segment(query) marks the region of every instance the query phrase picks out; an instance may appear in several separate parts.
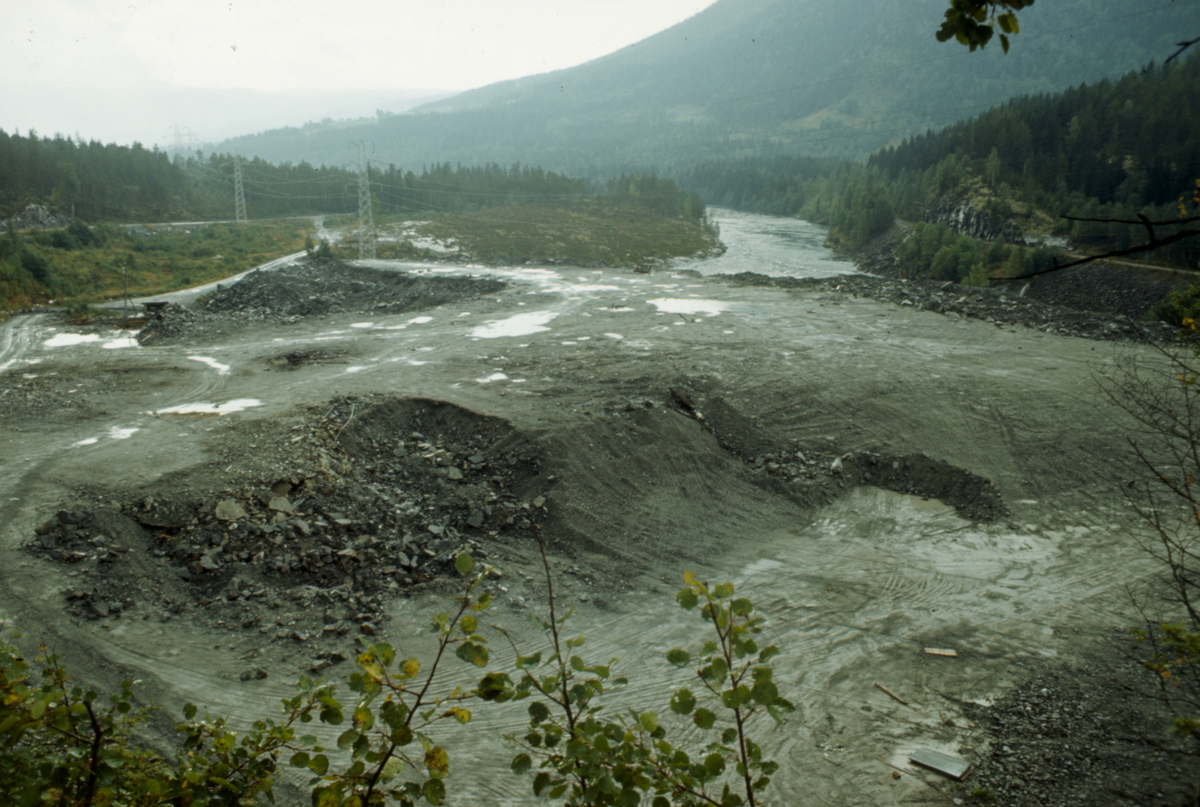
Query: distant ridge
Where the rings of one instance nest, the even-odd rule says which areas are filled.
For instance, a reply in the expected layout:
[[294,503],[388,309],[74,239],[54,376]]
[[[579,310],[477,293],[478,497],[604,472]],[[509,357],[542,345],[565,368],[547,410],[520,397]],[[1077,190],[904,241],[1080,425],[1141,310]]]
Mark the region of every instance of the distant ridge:
[[440,162],[474,164],[522,162],[576,175],[600,175],[651,167],[662,169],[707,158],[796,153],[856,157],[909,135],[975,115],[1014,96],[1043,93],[1122,74],[1171,53],[1180,31],[1198,27],[1200,0],[1147,0],[1132,10],[1127,0],[1047,0],[1021,13],[1023,29],[1007,58],[996,46],[977,53],[933,39],[946,0],[722,0],[680,24],[619,51],[572,68],[495,84],[360,125],[277,130],[229,140],[217,147],[275,161],[343,162],[348,139],[372,139],[377,161],[413,168]]

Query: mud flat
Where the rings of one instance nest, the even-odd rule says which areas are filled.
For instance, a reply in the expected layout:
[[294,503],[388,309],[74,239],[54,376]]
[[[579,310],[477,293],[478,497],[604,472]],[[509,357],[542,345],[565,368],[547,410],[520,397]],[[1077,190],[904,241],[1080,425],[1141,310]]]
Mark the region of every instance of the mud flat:
[[[663,706],[677,677],[661,656],[694,632],[672,600],[684,571],[735,583],[771,617],[772,638],[783,650],[777,679],[799,710],[784,727],[767,729],[765,747],[782,763],[770,798],[775,803],[948,804],[982,781],[1008,804],[1116,804],[1181,793],[1186,781],[1175,752],[1128,738],[1161,739],[1163,715],[1131,706],[1128,687],[1148,684],[1137,665],[1110,663],[1114,630],[1138,619],[1125,591],[1153,573],[1124,500],[1124,422],[1097,394],[1094,379],[1136,343],[1098,341],[857,296],[824,283],[785,288],[682,273],[377,263],[364,267],[302,267],[224,290],[199,307],[169,312],[152,336],[75,330],[45,315],[18,317],[0,329],[0,553],[0,612],[99,684],[135,676],[143,696],[175,715],[185,700],[248,721],[264,713],[301,673],[341,678],[360,637],[379,637],[422,653],[424,620],[445,602],[447,562],[462,547],[495,566],[493,620],[522,642],[536,642],[526,616],[545,601],[529,524],[547,537],[559,590],[595,659],[616,657],[634,682],[626,696],[641,707]],[[480,709],[470,728],[450,737],[455,799],[527,804],[527,784],[509,775],[499,734],[521,728],[522,711]],[[964,787],[907,762],[921,748],[962,756],[982,771]]]

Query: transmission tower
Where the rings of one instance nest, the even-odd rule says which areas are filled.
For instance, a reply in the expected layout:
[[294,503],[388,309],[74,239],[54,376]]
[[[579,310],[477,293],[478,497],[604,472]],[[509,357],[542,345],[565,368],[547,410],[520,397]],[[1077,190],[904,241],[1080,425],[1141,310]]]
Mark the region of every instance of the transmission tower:
[[236,219],[238,223],[247,223],[248,219],[246,209],[243,188],[243,179],[240,161],[240,157],[235,156],[235,171],[234,175],[235,193],[235,209]]
[[184,156],[198,141],[198,137],[187,127],[181,127],[177,123],[173,128],[173,137],[172,160],[173,162]]
[[358,183],[359,199],[359,258],[376,259],[375,234],[370,194],[369,167],[366,155],[366,146],[363,141],[359,141],[359,179]]

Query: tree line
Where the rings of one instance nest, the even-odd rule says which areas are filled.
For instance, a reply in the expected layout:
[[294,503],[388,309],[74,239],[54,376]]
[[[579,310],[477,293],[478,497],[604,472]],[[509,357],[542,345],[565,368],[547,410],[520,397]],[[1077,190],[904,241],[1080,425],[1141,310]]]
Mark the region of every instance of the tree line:
[[[710,203],[754,211],[798,216],[833,227],[835,242],[854,248],[890,226],[893,218],[914,221],[925,219],[925,205],[974,185],[988,213],[1002,219],[1036,207],[1061,216],[1049,227],[1054,235],[1070,237],[1076,245],[1097,251],[1122,249],[1146,240],[1143,226],[1102,220],[1138,221],[1139,213],[1156,222],[1177,218],[1181,196],[1189,196],[1200,171],[1200,57],[1193,57],[1059,93],[1014,99],[975,118],[936,132],[932,130],[871,154],[866,164],[806,157],[709,161],[674,173],[681,186],[698,193]],[[1150,259],[1175,265],[1195,266],[1200,257],[1200,239],[1190,239],[1146,254]]]

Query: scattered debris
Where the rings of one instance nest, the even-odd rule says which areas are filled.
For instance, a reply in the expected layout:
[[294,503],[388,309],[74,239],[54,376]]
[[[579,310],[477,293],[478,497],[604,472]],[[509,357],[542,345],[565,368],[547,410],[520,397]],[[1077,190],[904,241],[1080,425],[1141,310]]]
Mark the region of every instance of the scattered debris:
[[929,749],[922,749],[909,756],[911,762],[961,782],[972,764],[966,760]]
[[886,687],[876,681],[874,685],[896,701],[904,705],[908,705],[908,701],[897,695]]

